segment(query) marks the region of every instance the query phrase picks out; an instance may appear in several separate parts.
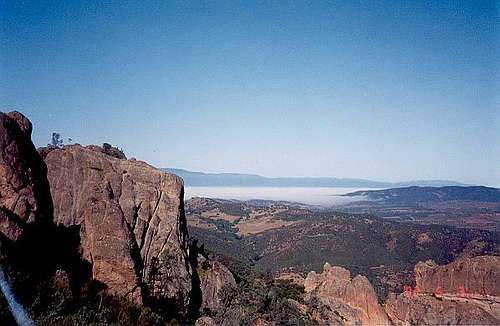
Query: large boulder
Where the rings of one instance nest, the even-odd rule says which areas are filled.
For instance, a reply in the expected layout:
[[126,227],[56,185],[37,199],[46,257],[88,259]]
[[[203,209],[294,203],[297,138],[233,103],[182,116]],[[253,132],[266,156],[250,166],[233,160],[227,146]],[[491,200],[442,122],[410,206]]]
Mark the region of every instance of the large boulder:
[[366,277],[358,275],[352,279],[349,270],[326,263],[322,273],[318,274],[313,271],[308,274],[304,284],[306,296],[310,304],[309,313],[318,321],[322,324],[348,324],[352,325],[356,324],[371,325],[390,325],[389,319],[382,308],[379,304],[376,294],[372,286]]
[[171,304],[176,307],[184,308],[188,306],[192,280],[192,272],[188,257],[186,222],[183,207],[183,183],[181,178],[161,171],[143,162],[125,159],[106,149],[94,146],[69,145],[62,148],[54,148],[44,152],[51,192],[54,203],[54,222],[60,225],[80,227],[82,254],[91,265],[93,279],[104,283],[111,292],[129,297],[133,301],[140,302],[147,299],[162,304]]
[[50,196],[49,185],[46,175],[46,167],[31,140],[32,125],[28,119],[19,112],[0,113],[0,234],[13,241],[17,240],[23,233],[26,225],[32,223],[50,223],[52,216],[52,201]]

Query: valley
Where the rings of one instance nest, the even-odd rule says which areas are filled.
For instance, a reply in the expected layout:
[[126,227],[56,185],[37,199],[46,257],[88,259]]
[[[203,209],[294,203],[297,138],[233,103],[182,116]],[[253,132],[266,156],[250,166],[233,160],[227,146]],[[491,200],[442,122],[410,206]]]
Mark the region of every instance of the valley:
[[229,265],[242,263],[253,266],[260,271],[278,275],[285,272],[306,273],[312,270],[319,271],[325,262],[344,267],[355,273],[366,275],[375,287],[380,298],[385,298],[389,292],[401,292],[404,285],[410,284],[413,276],[413,268],[416,263],[430,259],[442,264],[448,263],[458,258],[482,255],[498,255],[500,240],[497,232],[440,225],[423,225],[415,223],[405,223],[365,214],[355,214],[322,209],[308,208],[303,205],[266,201],[261,202],[257,205],[251,202],[202,198],[191,198],[186,203],[186,214],[190,233],[205,245],[206,249]]

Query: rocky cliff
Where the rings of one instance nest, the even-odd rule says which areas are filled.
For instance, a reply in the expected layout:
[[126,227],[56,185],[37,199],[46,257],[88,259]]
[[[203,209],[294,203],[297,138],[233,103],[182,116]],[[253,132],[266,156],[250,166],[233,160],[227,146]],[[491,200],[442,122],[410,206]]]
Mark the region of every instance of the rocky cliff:
[[463,258],[441,267],[432,261],[418,263],[415,267],[416,284],[414,288],[408,287],[404,293],[398,295],[391,294],[385,304],[386,311],[393,323],[397,325],[416,324],[451,324],[474,325],[500,325],[500,301],[498,280],[500,273],[500,258],[495,256],[480,256],[473,258]]
[[390,323],[383,309],[378,303],[376,294],[372,286],[366,277],[358,275],[352,279],[349,270],[326,263],[322,273],[318,274],[313,271],[308,274],[304,284],[305,291],[309,302],[309,312],[311,316],[323,325],[341,324],[354,325],[360,324],[367,325],[389,325]]
[[[198,255],[198,247],[189,245],[183,199],[183,180],[137,160],[127,160],[123,152],[106,143],[102,146],[73,145],[62,147],[46,147],[37,151],[31,140],[32,125],[28,119],[18,112],[0,113],[0,235],[2,254],[8,249],[8,262],[14,269],[20,267],[27,273],[37,273],[43,279],[51,276],[55,269],[67,269],[73,281],[72,286],[81,287],[89,278],[110,293],[124,296],[134,302],[157,307],[173,315],[196,315],[199,308],[217,310],[220,304],[219,295],[224,285],[235,286],[233,275],[221,263],[209,261]],[[199,279],[196,266],[200,267],[204,277]],[[37,272],[43,264],[44,275]],[[200,258],[203,264],[197,264]]]
[[93,278],[105,284],[111,292],[126,296],[138,303],[146,299],[179,307],[187,307],[192,289],[192,272],[188,257],[187,235],[186,222],[183,209],[183,182],[179,177],[159,170],[143,162],[122,158],[96,146],[83,147],[77,144],[45,151],[45,161],[47,165],[51,192],[54,203],[54,222],[63,226],[80,226],[81,245],[84,257],[91,263]]
[[471,294],[483,296],[500,296],[500,285],[498,281],[500,278],[500,257],[492,256],[481,256],[477,257],[460,259],[444,266],[439,266],[432,261],[422,262],[418,263],[415,267],[416,287],[423,293],[427,293],[431,294],[437,292],[444,294],[460,294],[464,296]]
[[0,112],[0,234],[11,240],[16,240],[22,235],[25,225],[37,222],[42,223],[50,221],[52,216],[52,205],[46,173],[46,166],[38,154],[31,140],[32,125],[28,119],[18,112],[11,112],[7,114]]

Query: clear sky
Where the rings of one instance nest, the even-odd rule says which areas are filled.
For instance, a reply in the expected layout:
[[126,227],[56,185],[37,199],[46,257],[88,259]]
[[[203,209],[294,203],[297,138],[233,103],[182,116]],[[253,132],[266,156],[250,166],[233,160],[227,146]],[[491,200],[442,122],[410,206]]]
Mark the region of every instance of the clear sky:
[[321,176],[354,177],[393,181],[416,179],[451,179],[500,187],[499,2],[486,0],[458,1],[150,1],[127,2],[121,1],[22,1],[0,0],[1,30],[0,59],[0,103],[2,111],[19,110],[33,120],[35,145],[46,145],[53,130],[82,144],[109,142],[123,148],[128,156],[144,160],[158,167],[175,167],[208,172],[240,172],[274,176]]

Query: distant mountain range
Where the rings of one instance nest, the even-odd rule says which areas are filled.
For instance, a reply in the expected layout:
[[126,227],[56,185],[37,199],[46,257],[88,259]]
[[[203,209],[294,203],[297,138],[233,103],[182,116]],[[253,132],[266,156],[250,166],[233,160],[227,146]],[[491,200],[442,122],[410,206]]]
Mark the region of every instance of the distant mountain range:
[[401,182],[389,182],[375,181],[363,179],[322,177],[286,177],[272,178],[251,174],[229,173],[208,173],[188,171],[183,169],[169,168],[163,168],[162,170],[175,174],[183,178],[186,186],[234,187],[342,187],[365,188],[398,188],[415,186],[430,187],[455,186],[468,186],[465,184],[447,180],[424,180]]

